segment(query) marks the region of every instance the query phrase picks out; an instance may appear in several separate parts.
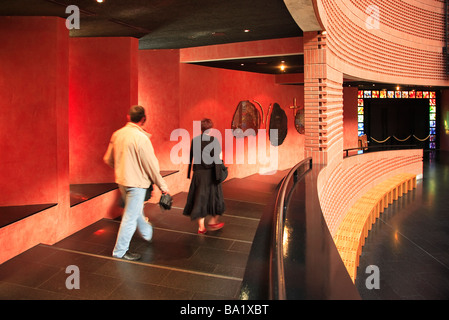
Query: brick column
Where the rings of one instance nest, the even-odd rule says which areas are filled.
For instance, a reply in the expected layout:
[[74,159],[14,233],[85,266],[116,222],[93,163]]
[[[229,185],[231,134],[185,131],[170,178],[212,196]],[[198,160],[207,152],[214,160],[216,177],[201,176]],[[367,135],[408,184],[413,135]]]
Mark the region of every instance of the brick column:
[[343,155],[343,77],[342,73],[333,68],[330,64],[332,53],[328,51],[326,35],[317,32],[304,32],[304,81],[305,103],[305,151],[306,157],[312,157],[315,163],[327,164],[342,161]]

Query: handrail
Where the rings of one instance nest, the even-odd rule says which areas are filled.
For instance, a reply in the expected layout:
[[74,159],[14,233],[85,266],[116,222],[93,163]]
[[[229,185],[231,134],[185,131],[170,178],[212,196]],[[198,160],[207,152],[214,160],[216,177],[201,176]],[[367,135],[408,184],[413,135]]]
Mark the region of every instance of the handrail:
[[393,145],[381,146],[379,145],[377,146],[360,147],[345,149],[343,150],[345,158],[349,157],[349,152],[352,151],[360,151],[369,152],[374,150],[379,151],[404,150],[402,149],[421,149],[422,147],[418,145]]
[[273,229],[272,242],[270,253],[270,292],[269,292],[271,300],[286,300],[286,295],[283,254],[283,237],[284,231],[285,211],[294,186],[308,171],[312,169],[312,158],[306,158],[306,159],[297,164],[287,175],[283,180],[276,198]]

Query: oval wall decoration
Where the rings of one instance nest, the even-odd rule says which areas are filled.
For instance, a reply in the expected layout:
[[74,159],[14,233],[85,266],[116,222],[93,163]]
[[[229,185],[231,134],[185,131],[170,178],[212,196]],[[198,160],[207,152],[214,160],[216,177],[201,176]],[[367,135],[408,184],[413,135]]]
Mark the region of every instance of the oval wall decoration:
[[299,109],[301,110],[298,110],[295,116],[295,127],[299,134],[305,134],[305,120],[304,109]]
[[[288,125],[287,120],[287,116],[284,110],[280,107],[278,103],[274,103],[270,118],[270,122],[269,127],[270,131],[269,132],[270,141],[273,146],[281,146],[284,141],[287,135],[287,131]],[[271,132],[272,128],[273,129],[277,130],[277,135]]]
[[246,131],[250,129],[254,130],[246,134],[257,135],[257,132],[260,127],[261,119],[260,113],[254,104],[247,100],[245,101],[240,101],[238,105],[234,114],[231,126],[232,130],[241,129],[243,132],[234,132],[234,136],[239,137],[243,137]]

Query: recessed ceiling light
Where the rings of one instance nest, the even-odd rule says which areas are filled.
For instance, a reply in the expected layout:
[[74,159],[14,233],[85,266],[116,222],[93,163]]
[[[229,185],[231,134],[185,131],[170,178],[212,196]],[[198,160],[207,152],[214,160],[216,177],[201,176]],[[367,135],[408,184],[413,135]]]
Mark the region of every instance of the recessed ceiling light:
[[103,0],[95,0],[99,3],[103,3],[105,1]]
[[245,29],[244,32],[246,33],[248,33],[252,30],[248,29]]
[[280,70],[284,72],[286,68],[285,63],[284,65],[284,61],[282,61],[282,64],[280,66]]

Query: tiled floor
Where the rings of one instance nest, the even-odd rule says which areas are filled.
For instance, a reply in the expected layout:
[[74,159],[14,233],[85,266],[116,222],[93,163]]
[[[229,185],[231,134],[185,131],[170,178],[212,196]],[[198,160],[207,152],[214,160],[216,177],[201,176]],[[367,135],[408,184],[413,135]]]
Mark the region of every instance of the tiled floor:
[[[383,213],[368,236],[367,242],[363,249],[356,282],[357,287],[362,298],[366,300],[380,299],[385,300],[413,299],[420,300],[449,300],[449,152],[439,152],[433,156],[426,152],[424,162],[424,177],[415,190],[396,201]],[[366,268],[372,264],[379,268],[380,289],[367,289],[366,282],[372,283],[372,278],[368,279],[371,274],[366,273]]]
[[[224,186],[227,210],[223,219],[227,226],[223,230],[209,233],[204,236],[197,235],[197,225],[182,214],[186,193],[175,196],[174,209],[164,212],[154,205],[147,206],[145,211],[154,227],[154,237],[152,243],[147,243],[137,236],[132,240],[132,250],[142,253],[142,261],[131,262],[110,258],[120,221],[104,219],[88,227],[52,246],[40,245],[0,265],[0,299],[150,299],[175,300],[238,299],[244,273],[253,238],[265,205],[273,195],[273,191],[286,171],[275,176],[255,176],[227,181]],[[449,299],[449,153],[439,153],[434,157],[424,157],[424,178],[418,185],[417,189],[397,201],[384,212],[370,233],[362,253],[356,284],[362,298],[366,300],[379,299],[385,300],[408,299]],[[380,275],[380,289],[368,290],[365,282],[369,275],[364,272],[369,265],[379,266]],[[71,275],[65,269],[71,265],[77,266],[80,271],[80,289],[67,290],[66,282]]]
[[[145,212],[154,228],[153,242],[148,243],[136,235],[131,243],[131,250],[142,254],[142,259],[136,263],[112,258],[111,254],[116,238],[120,222],[116,220],[103,219],[52,246],[39,245],[16,257],[0,265],[0,299],[150,299],[175,300],[238,299],[246,264],[251,246],[264,206],[273,195],[273,191],[286,172],[271,176],[253,176],[243,179],[233,179],[224,183],[224,191],[227,209],[222,219],[227,225],[221,230],[201,235],[197,234],[197,224],[181,214],[186,200],[186,193],[175,195],[172,211],[161,211],[157,205],[149,204],[145,206]],[[79,268],[80,289],[67,290],[66,281],[71,281],[72,272],[66,272],[66,268],[73,265]]]

